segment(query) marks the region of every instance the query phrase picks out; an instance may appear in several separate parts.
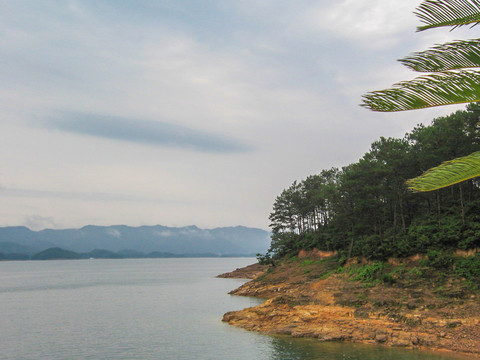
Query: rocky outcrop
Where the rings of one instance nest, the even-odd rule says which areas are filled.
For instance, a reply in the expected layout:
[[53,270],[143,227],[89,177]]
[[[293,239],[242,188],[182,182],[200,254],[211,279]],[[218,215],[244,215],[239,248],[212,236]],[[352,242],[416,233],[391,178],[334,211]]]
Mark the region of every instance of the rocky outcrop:
[[217,278],[228,278],[249,279],[253,279],[262,274],[270,267],[267,265],[263,265],[256,263],[242,268],[238,268],[234,271],[218,275]]

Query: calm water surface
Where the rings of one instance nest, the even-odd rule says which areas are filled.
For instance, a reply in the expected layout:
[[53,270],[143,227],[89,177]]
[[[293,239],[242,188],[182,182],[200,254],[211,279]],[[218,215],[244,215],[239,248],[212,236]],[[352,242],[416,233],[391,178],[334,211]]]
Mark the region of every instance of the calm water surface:
[[358,359],[435,360],[452,358],[427,353],[348,344],[320,343],[313,340],[298,340],[287,337],[272,337],[237,329],[221,322],[223,313],[259,304],[259,300],[227,295],[229,291],[242,284],[243,280],[219,279],[214,276],[251,263],[255,260],[244,258],[222,259],[198,259],[149,259],[0,262],[0,359],[46,359],[50,360],[65,359],[159,359],[163,360],[220,359],[244,360],[255,359],[276,360],[291,359],[354,360]]

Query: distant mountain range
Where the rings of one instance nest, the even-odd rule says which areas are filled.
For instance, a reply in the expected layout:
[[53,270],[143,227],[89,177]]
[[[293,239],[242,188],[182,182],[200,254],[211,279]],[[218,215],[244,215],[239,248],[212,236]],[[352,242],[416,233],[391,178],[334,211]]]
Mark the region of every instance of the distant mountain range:
[[201,229],[195,226],[180,227],[152,226],[131,227],[123,225],[109,226],[96,226],[90,225],[79,229],[54,230],[50,229],[34,231],[22,226],[14,227],[0,227],[0,259],[13,259],[38,258],[39,254],[48,249],[53,249],[46,254],[67,254],[58,251],[58,249],[76,253],[80,257],[106,257],[110,258],[145,257],[224,256],[250,256],[259,253],[265,253],[270,243],[270,233],[264,230],[240,226],[209,229]]

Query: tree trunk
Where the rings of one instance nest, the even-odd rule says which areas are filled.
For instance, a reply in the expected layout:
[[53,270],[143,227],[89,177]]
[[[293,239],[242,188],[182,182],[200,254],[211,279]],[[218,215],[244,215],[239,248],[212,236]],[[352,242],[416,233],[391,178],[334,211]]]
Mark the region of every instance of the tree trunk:
[[404,235],[406,232],[406,226],[404,210],[403,205],[403,200],[401,196],[399,196],[400,214],[402,224],[402,228]]
[[460,197],[461,213],[462,219],[462,223],[465,228],[466,223],[465,220],[464,204],[463,195],[462,184],[459,184],[459,186],[460,192],[459,190]]
[[437,191],[436,194],[437,209],[437,213],[438,229],[440,230],[441,225],[440,220],[440,215],[441,211],[440,204],[440,198],[439,191]]
[[396,237],[397,221],[397,206],[396,202],[394,202],[393,207],[393,239],[394,241]]
[[351,258],[353,249],[354,241],[354,229],[352,224],[352,232],[351,239],[349,247],[348,258],[349,259]]

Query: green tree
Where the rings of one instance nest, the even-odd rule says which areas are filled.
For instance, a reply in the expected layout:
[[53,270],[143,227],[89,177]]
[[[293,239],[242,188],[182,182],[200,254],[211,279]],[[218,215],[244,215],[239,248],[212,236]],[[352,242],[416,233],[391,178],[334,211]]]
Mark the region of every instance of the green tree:
[[[389,89],[371,92],[363,96],[363,106],[374,111],[400,111],[418,109],[436,106],[480,101],[480,73],[476,68],[480,68],[480,39],[457,41],[435,46],[425,51],[415,53],[399,61],[414,71],[430,73],[411,80],[398,83]],[[418,31],[439,27],[449,27],[453,29],[461,26],[480,23],[480,0],[424,0],[417,9],[416,14],[421,20],[424,25],[417,27]],[[476,152],[470,155],[448,161],[427,171],[422,175],[406,182],[410,189],[416,191],[431,191],[467,180],[480,175],[480,153]]]
[[383,137],[372,143],[371,148],[356,162],[342,168],[325,170],[299,181],[295,181],[276,198],[270,218],[273,233],[270,253],[274,258],[295,253],[301,249],[339,250],[346,256],[364,256],[371,259],[384,259],[391,256],[401,257],[434,249],[461,248],[472,248],[480,246],[480,183],[474,180],[434,192],[413,194],[407,190],[405,180],[448,157],[462,157],[476,149],[480,142],[480,130],[477,123],[480,116],[480,104],[469,104],[466,110],[458,111],[450,115],[434,119],[430,125],[419,125],[401,139]]

